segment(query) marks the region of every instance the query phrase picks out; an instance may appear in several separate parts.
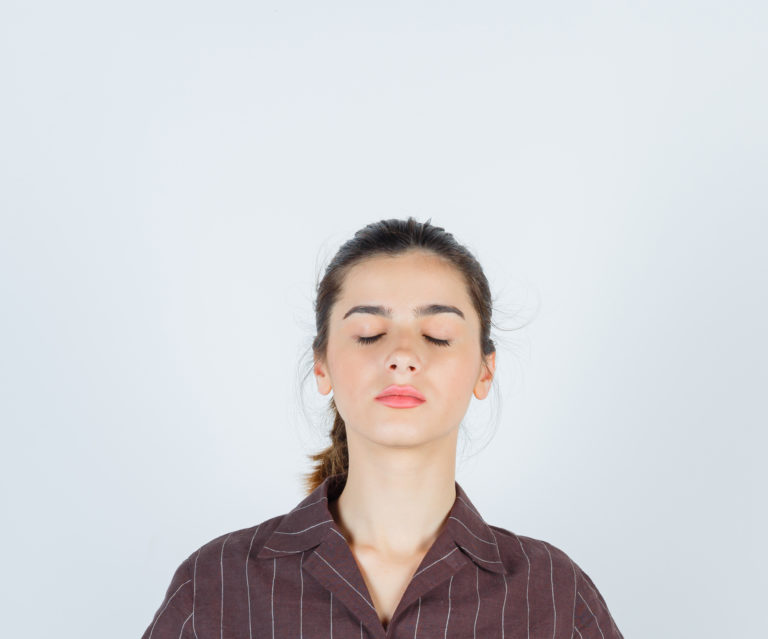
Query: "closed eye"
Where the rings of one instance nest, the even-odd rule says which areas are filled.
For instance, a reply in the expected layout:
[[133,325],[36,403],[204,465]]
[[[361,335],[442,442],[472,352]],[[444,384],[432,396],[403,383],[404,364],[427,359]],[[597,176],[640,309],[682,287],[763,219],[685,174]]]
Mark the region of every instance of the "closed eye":
[[[439,346],[449,346],[451,341],[440,339],[434,338],[427,335],[423,335],[427,340],[432,343]],[[365,344],[369,344],[374,342],[378,340],[383,334],[373,336],[369,337],[357,337],[358,343]]]

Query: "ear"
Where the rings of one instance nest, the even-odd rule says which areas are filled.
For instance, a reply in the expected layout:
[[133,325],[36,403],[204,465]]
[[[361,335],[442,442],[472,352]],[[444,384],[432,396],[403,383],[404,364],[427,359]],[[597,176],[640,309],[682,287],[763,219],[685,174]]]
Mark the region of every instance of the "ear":
[[484,399],[488,395],[493,378],[496,364],[495,359],[496,352],[495,351],[486,356],[486,361],[483,363],[479,377],[474,387],[473,392],[474,396],[478,399]]
[[315,376],[318,390],[322,395],[326,395],[331,391],[332,387],[326,364],[320,360],[315,360],[313,371]]

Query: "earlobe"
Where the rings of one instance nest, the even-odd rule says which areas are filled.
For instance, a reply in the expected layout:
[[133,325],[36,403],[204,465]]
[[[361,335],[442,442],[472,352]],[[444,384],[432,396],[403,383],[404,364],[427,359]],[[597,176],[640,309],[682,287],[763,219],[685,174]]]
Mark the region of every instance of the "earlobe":
[[327,395],[332,389],[331,382],[324,365],[320,362],[316,362],[313,370],[316,380],[318,391],[323,395]]
[[488,355],[481,368],[481,374],[474,388],[473,393],[477,399],[485,399],[489,392],[495,370],[495,352]]
[[473,393],[476,398],[481,400],[486,398],[489,392],[490,384],[490,380],[482,383],[480,381],[475,387]]

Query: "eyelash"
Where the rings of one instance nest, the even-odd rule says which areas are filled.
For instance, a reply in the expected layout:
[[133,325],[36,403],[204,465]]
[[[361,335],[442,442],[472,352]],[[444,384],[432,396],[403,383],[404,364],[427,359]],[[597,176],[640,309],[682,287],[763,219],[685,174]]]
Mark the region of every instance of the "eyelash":
[[[434,344],[438,346],[449,346],[451,341],[447,340],[442,340],[438,339],[425,335],[424,337],[429,341]],[[383,334],[370,337],[358,337],[357,339],[358,343],[365,344],[370,344],[374,342],[380,338]]]

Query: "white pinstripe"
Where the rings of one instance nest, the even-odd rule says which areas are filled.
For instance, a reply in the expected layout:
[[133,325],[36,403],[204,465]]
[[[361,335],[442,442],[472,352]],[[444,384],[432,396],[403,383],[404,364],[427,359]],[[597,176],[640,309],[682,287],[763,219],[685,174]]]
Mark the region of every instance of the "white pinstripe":
[[320,525],[334,521],[333,519],[328,519],[312,525],[302,530],[298,531],[275,531],[275,534],[285,534],[289,535],[300,534],[304,532]]
[[525,557],[527,561],[528,567],[526,587],[526,595],[527,617],[527,635],[528,639],[530,639],[530,617],[529,594],[529,587],[531,568],[531,564],[530,559],[525,551],[522,543],[518,536],[513,534],[518,541],[518,542]]
[[192,613],[190,613],[190,614],[185,620],[181,627],[178,639],[181,639],[183,632],[184,628],[186,625],[186,624],[192,616]]
[[480,541],[491,545],[495,545],[495,535],[494,537],[494,541],[488,541],[483,539],[474,533],[459,519],[454,516],[450,516],[449,519],[452,519],[458,522],[474,537]]
[[196,639],[197,639],[196,629],[195,624],[195,607],[196,585],[196,571],[197,563],[201,548],[199,548],[197,553],[194,564],[193,579],[193,601],[192,620],[193,632]]
[[[502,575],[504,579],[505,590],[505,594],[503,602],[501,620],[501,638],[504,639],[505,627],[504,618],[504,614],[507,597],[508,588],[506,576],[506,573],[503,573]],[[496,535],[491,528],[491,533],[494,539],[494,542],[496,542]]]
[[619,634],[620,633],[610,612],[605,604],[603,603],[601,598],[595,589],[592,585],[588,580],[584,580],[594,594],[595,598],[607,614],[615,631]]
[[272,635],[272,639],[274,639],[275,635],[275,628],[274,605],[274,587],[276,576],[276,558],[273,558],[273,576],[271,594],[271,613]]
[[433,562],[424,568],[413,575],[412,579],[429,569],[429,568],[442,561],[454,552],[458,550],[458,547],[454,547],[454,549],[449,552],[445,555],[439,559]]
[[331,528],[329,529],[340,537],[346,542],[347,541],[345,537],[337,530],[335,528]]
[[375,611],[374,605],[358,590],[331,565],[330,563],[315,550],[313,553],[321,559],[353,590]]
[[248,573],[249,559],[254,539],[259,529],[261,524],[259,524],[256,528],[251,539],[249,546],[248,553],[246,557],[245,564],[245,572],[247,591],[248,608],[249,626],[249,635],[250,639],[253,639],[252,629],[251,606],[250,589]]
[[452,583],[453,579],[452,575],[449,582],[448,601],[448,610],[445,627],[444,635],[444,639],[447,637],[447,632],[450,615],[451,605],[451,600],[450,596]]
[[171,601],[176,595],[180,590],[181,588],[193,580],[188,580],[181,584],[171,596],[168,600],[165,605],[162,609],[157,615],[152,626],[148,639],[151,639],[155,626],[160,617],[167,608]]
[[418,600],[418,604],[417,617],[414,632],[414,639],[416,639],[417,635],[418,624],[420,615],[421,602],[421,598],[420,596]]
[[479,568],[480,567],[476,566],[476,579],[477,603],[477,607],[476,614],[473,631],[473,639],[476,639],[476,629],[477,621],[479,614],[481,599],[480,601],[479,584]]
[[327,497],[323,497],[311,503],[310,503],[303,506],[298,506],[291,510],[288,514],[290,514],[304,509],[321,502],[327,500]]
[[498,560],[487,560],[480,557],[476,555],[464,547],[463,550],[478,560],[483,562],[486,563],[501,564],[502,562]]
[[505,587],[505,593],[504,600],[502,608],[502,620],[501,618],[502,633],[501,637],[504,639],[505,628],[504,615],[504,611],[506,603],[507,597],[508,588],[506,574],[503,574],[504,581]]
[[574,630],[579,636],[579,637],[583,639],[583,637],[579,630],[574,625]]
[[223,618],[224,596],[224,589],[223,566],[223,557],[224,547],[227,541],[232,533],[229,533],[222,544],[220,559],[221,590],[221,603],[220,626],[220,638],[223,639]]
[[[572,626],[575,630],[575,618],[576,598],[578,590],[577,583],[577,577],[576,573],[575,566],[572,560],[570,560],[574,576],[574,603],[573,607]],[[573,638],[573,631],[572,636]]]
[[599,622],[597,618],[580,592],[579,595],[589,611],[592,615],[595,620],[595,621],[602,637],[605,639],[601,628],[600,627]]
[[555,638],[556,634],[556,605],[554,587],[553,570],[552,557],[547,544],[544,542],[542,542],[549,556],[550,566],[550,576],[552,593],[553,609],[553,639]]
[[300,581],[301,585],[300,598],[300,639],[303,639],[303,561],[305,553],[306,552],[302,552],[300,563]]
[[333,593],[331,590],[330,595],[330,612],[329,616],[330,622],[330,639],[333,639],[333,630],[332,626],[333,616]]
[[480,517],[481,517],[479,512],[474,508],[465,500],[461,497],[457,495],[457,498],[461,501],[467,506],[469,510],[473,512]]

